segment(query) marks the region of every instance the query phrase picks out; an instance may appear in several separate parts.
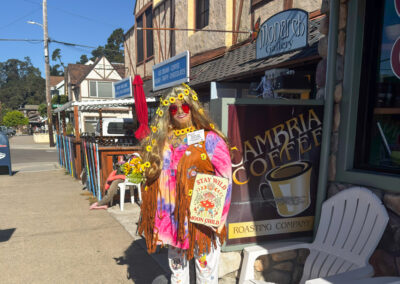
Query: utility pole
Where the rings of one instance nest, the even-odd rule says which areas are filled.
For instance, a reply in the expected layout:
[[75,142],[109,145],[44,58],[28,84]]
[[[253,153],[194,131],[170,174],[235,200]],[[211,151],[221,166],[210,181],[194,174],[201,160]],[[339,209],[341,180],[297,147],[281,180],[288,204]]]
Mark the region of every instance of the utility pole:
[[48,122],[49,143],[50,147],[54,147],[55,146],[54,142],[52,122],[52,110],[50,90],[50,76],[49,53],[48,45],[49,41],[48,36],[47,13],[47,0],[43,0],[43,24],[44,40],[44,44],[45,66],[45,71],[46,91],[47,113],[48,118],[47,122]]

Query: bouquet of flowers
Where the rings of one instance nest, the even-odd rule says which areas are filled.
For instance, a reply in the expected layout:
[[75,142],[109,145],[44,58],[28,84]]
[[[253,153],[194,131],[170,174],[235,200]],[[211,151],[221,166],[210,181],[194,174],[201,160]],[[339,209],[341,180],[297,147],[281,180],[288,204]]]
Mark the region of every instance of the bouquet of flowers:
[[122,165],[121,164],[121,169],[123,173],[124,173],[128,181],[137,184],[142,182],[144,178],[144,174],[145,168],[151,167],[149,162],[143,163],[142,159],[138,156],[133,156],[130,160]]

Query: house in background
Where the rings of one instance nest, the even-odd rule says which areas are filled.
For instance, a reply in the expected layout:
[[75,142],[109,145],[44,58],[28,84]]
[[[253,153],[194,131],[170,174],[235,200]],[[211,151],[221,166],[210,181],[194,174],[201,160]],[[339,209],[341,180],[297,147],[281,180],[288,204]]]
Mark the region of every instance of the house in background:
[[[105,57],[101,57],[94,62],[90,61],[85,64],[69,64],[65,72],[65,84],[69,102],[75,102],[112,100],[114,97],[112,83],[119,81],[125,77],[125,69],[124,64],[114,63],[110,63]],[[78,120],[79,118],[80,133],[94,133],[95,127],[99,118],[99,114],[98,110],[85,109],[79,111]],[[132,117],[132,113],[128,107],[114,107],[112,108],[105,108],[102,113],[103,117]],[[73,121],[73,114],[68,121]]]
[[65,94],[64,83],[64,76],[50,76],[50,80],[51,98],[52,98],[56,95],[60,95],[60,96]]

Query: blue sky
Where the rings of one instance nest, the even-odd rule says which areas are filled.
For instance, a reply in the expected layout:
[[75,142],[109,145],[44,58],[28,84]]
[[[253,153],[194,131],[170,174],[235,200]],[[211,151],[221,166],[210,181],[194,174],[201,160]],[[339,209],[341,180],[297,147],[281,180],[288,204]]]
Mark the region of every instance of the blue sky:
[[[48,20],[48,27],[49,37],[55,40],[72,43],[93,46],[105,45],[108,37],[116,28],[121,28],[126,32],[134,23],[133,11],[136,0],[47,0]],[[28,19],[42,24],[42,0],[0,0],[0,39],[43,39],[43,31],[40,26],[27,23]],[[34,66],[39,68],[44,78],[44,59],[43,42],[34,43],[26,42],[10,42],[0,41],[0,63],[12,58],[22,60],[26,56],[30,57]],[[50,57],[54,49],[60,48],[64,64],[76,63],[82,54],[87,54],[90,59],[91,48],[70,47],[54,43],[50,43],[49,49]],[[51,65],[57,63],[51,61]]]

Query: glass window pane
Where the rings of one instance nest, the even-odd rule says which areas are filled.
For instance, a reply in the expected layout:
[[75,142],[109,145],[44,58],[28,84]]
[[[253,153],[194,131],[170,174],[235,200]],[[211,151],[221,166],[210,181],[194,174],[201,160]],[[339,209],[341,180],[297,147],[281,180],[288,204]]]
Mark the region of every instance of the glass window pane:
[[90,81],[89,84],[89,95],[92,97],[97,97],[97,93],[96,86],[97,86],[96,81]]
[[[146,52],[147,52],[146,56],[147,58],[153,55],[153,31],[151,30],[147,30],[146,33],[146,42],[147,48]],[[152,8],[150,8],[145,11],[146,16],[146,27],[150,27],[149,28],[153,27],[152,24]]]
[[[138,63],[143,61],[144,60],[143,39],[143,30],[137,30],[137,61]],[[143,16],[139,16],[141,17],[138,17],[136,23],[137,27],[143,27]]]
[[98,82],[98,97],[101,98],[111,98],[112,96],[112,83],[110,82]]
[[355,167],[369,170],[400,174],[400,47],[400,16],[395,9],[395,1],[391,0],[383,1],[367,1],[365,27],[363,58],[361,76],[356,144],[358,150],[355,154]]

